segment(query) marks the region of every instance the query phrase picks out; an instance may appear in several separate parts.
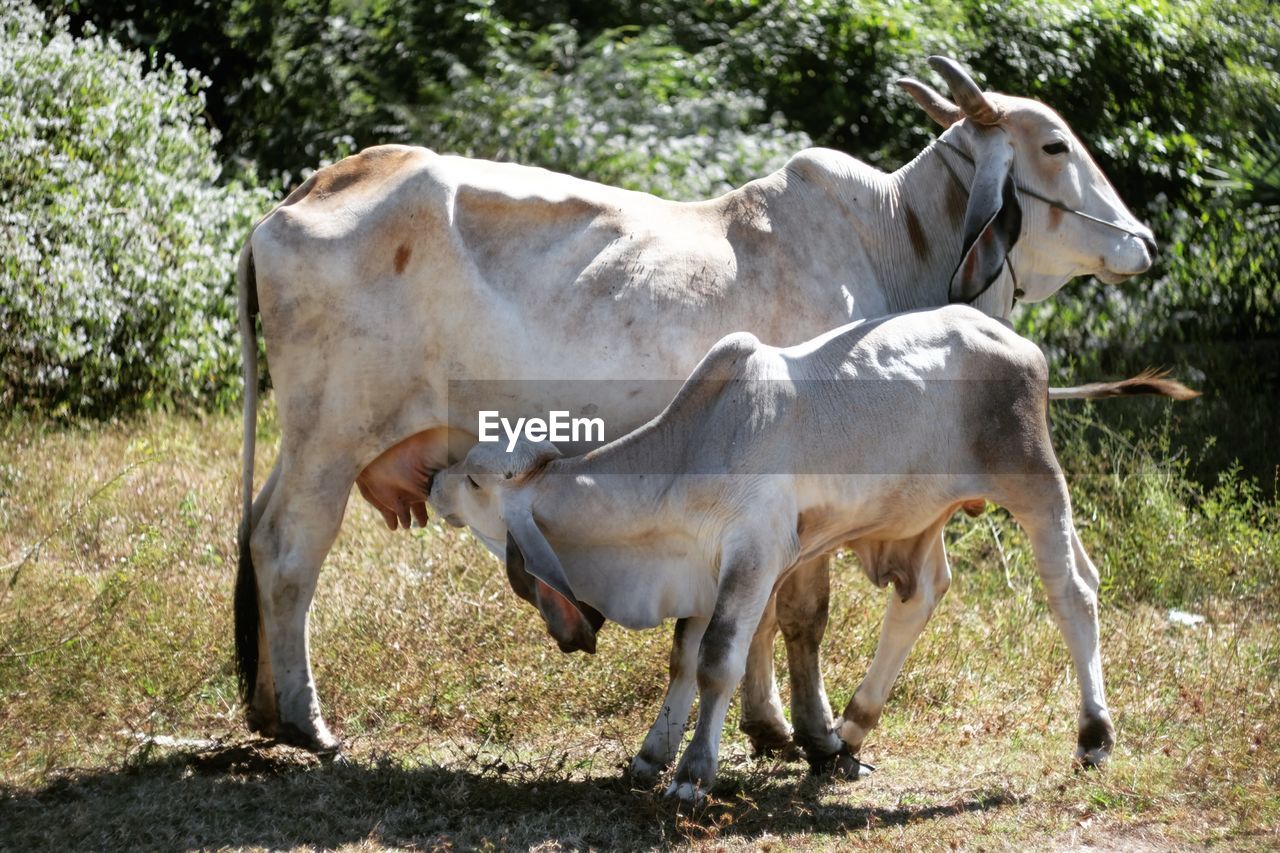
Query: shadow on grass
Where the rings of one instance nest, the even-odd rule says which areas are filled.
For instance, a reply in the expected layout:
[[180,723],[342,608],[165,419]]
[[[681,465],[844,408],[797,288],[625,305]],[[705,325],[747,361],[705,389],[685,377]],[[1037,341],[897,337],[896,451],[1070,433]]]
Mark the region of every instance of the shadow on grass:
[[837,837],[853,831],[899,826],[1010,805],[1017,799],[1000,789],[972,792],[950,804],[918,807],[868,808],[832,802],[820,795],[832,785],[857,785],[808,778],[798,766],[792,774],[764,768],[746,773],[751,796],[723,791],[710,806],[680,810],[653,792],[633,790],[617,773],[597,778],[541,778],[479,766],[406,765],[389,760],[323,766],[312,757],[285,749],[244,744],[140,758],[117,770],[69,772],[36,791],[0,787],[0,848],[24,849],[270,847],[298,846],[330,848],[363,842],[420,848],[523,848],[548,844],[565,848],[654,848],[692,840],[804,833]]

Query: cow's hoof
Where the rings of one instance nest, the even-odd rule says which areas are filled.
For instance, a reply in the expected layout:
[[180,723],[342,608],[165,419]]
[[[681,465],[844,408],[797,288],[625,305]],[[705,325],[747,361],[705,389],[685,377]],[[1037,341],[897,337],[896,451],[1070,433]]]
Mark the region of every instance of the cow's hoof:
[[274,739],[277,735],[278,719],[275,715],[264,714],[250,707],[245,713],[245,722],[249,731],[262,737],[270,739]]
[[1077,749],[1073,764],[1077,770],[1099,770],[1106,766],[1110,758],[1110,750],[1100,747],[1092,750]]
[[275,739],[279,743],[303,749],[322,757],[340,754],[341,750],[341,742],[326,730],[322,729],[315,732],[306,732],[296,725],[291,723],[282,723],[277,726]]
[[841,779],[854,780],[860,779],[870,775],[875,770],[875,766],[862,762],[852,750],[845,744],[840,750],[833,754],[820,757],[809,755],[810,773],[815,776],[828,776]]
[[675,800],[682,803],[693,804],[699,803],[707,797],[707,790],[696,784],[688,781],[683,782],[673,781],[663,794],[665,798]]
[[749,737],[754,756],[769,756],[793,757],[795,753],[795,746],[791,732],[787,727],[765,722],[751,722],[740,725],[741,731]]
[[630,781],[635,785],[648,788],[655,784],[666,769],[667,765],[649,761],[640,754],[632,758],[629,769]]
[[347,767],[351,766],[351,762],[340,749],[330,751],[326,751],[317,753],[323,765],[330,767]]
[[1080,728],[1078,736],[1078,744],[1075,756],[1076,767],[1083,769],[1097,769],[1103,767],[1109,760],[1115,741],[1115,729],[1108,716],[1101,716],[1087,720]]
[[1110,759],[1109,753],[1102,751],[1094,751],[1081,754],[1077,754],[1072,765],[1078,770],[1100,770],[1104,768]]

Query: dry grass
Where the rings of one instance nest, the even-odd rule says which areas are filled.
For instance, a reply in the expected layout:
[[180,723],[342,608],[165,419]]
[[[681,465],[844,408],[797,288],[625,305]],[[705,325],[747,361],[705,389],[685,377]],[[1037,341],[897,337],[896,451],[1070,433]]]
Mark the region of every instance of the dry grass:
[[[1161,482],[1168,469],[1138,465],[1123,447],[1086,472],[1077,493],[1085,536],[1111,580],[1103,611],[1104,663],[1121,743],[1108,771],[1076,774],[1070,766],[1077,688],[1020,538],[998,514],[952,528],[956,582],[909,662],[866,755],[880,770],[857,784],[811,779],[802,763],[750,758],[736,730],[725,737],[723,781],[711,805],[682,813],[649,790],[631,790],[620,772],[657,708],[664,684],[668,633],[605,630],[596,657],[563,657],[545,637],[535,613],[511,596],[494,564],[466,535],[438,528],[389,534],[368,507],[356,500],[322,577],[312,620],[313,656],[327,717],[348,744],[349,764],[334,765],[247,738],[236,709],[230,627],[239,440],[236,420],[157,417],[122,425],[73,431],[20,422],[4,428],[0,472],[0,847],[11,849],[294,847],[349,848],[802,848],[1161,849],[1219,842],[1237,849],[1280,845],[1280,715],[1276,683],[1280,654],[1275,589],[1280,533],[1274,504],[1218,517],[1209,503],[1189,509]],[[842,559],[823,662],[831,698],[839,708],[857,684],[874,647],[884,597]],[[1172,527],[1136,537],[1118,521],[1146,512],[1170,513]],[[1192,629],[1169,623],[1165,611],[1171,596],[1209,621]],[[1115,505],[1115,490],[1140,488],[1142,506]],[[1137,575],[1159,581],[1135,592],[1121,581]],[[1005,560],[994,547],[993,530],[1002,534]],[[1206,566],[1203,584],[1185,576]],[[269,422],[260,447],[273,444]]]

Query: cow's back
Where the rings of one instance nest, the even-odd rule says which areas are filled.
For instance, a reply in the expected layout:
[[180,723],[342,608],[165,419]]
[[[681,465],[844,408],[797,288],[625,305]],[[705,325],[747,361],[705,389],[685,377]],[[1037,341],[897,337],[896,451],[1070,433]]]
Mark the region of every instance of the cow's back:
[[796,421],[787,427],[804,435],[790,446],[792,470],[806,481],[804,505],[846,507],[848,517],[860,518],[867,526],[860,536],[883,528],[913,533],[928,529],[952,501],[987,494],[993,477],[1042,476],[1056,471],[1047,426],[1047,364],[1039,349],[1004,323],[965,306],[951,306],[860,323],[797,347],[779,350],[797,387]]
[[[360,446],[362,463],[406,436],[447,423],[454,429],[473,430],[474,410],[500,403],[504,415],[536,415],[549,401],[544,387],[501,401],[486,400],[487,380],[682,380],[710,345],[730,330],[749,329],[788,343],[847,319],[854,307],[829,276],[814,270],[801,210],[780,217],[765,203],[781,173],[707,202],[673,202],[529,167],[438,154],[422,148],[380,145],[321,170],[259,224],[252,237],[259,303],[277,398],[287,436],[320,421],[338,422]],[[575,412],[594,405],[614,435],[646,421],[670,398],[667,386],[595,387],[582,383],[551,402]]]

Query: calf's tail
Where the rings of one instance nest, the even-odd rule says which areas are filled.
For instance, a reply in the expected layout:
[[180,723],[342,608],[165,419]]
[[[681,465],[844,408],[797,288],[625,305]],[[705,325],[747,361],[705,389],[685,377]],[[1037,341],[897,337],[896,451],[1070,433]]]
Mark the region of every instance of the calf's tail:
[[1049,387],[1048,392],[1049,400],[1080,399],[1099,399],[1124,396],[1150,395],[1167,397],[1175,400],[1184,401],[1200,396],[1200,392],[1192,389],[1175,380],[1167,378],[1167,372],[1148,369],[1133,377],[1119,381],[1092,383],[1078,386],[1064,387]]

